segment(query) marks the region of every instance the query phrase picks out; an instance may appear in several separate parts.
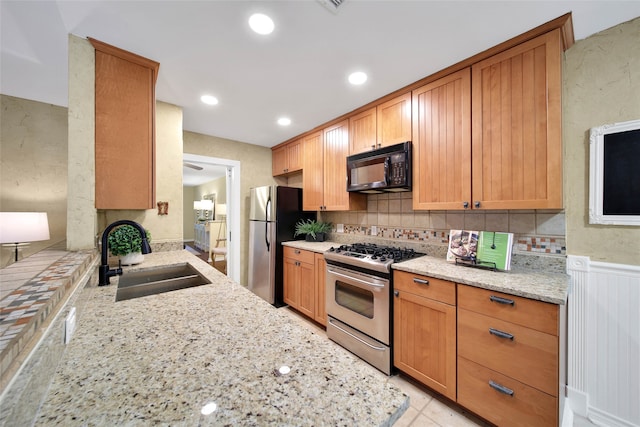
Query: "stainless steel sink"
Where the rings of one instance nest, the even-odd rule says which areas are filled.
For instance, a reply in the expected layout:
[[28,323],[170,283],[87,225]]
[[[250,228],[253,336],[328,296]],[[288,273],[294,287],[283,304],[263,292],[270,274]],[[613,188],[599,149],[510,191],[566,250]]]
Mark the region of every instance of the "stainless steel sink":
[[193,267],[189,264],[180,264],[171,266],[152,268],[126,273],[119,277],[116,295],[116,301],[120,301],[135,298],[167,292],[212,283]]

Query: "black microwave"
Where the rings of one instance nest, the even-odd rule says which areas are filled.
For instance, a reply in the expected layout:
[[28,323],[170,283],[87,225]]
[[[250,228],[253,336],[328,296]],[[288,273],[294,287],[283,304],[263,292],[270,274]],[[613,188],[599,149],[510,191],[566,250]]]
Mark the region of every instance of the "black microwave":
[[374,193],[390,192],[411,191],[412,161],[411,140],[403,143],[385,147],[347,157],[347,191],[351,192]]

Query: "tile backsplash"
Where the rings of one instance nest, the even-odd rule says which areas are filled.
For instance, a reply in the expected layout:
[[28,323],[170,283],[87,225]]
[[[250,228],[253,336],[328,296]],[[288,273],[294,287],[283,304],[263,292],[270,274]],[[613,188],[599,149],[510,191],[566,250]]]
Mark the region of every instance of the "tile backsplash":
[[416,243],[427,243],[435,246],[447,246],[450,229],[466,229],[509,232],[514,233],[514,253],[550,256],[566,256],[565,231],[565,215],[563,211],[540,210],[510,211],[416,211],[412,210],[412,192],[367,195],[367,211],[333,212],[321,212],[320,216],[323,221],[331,222],[334,226],[338,224],[344,224],[344,234],[375,236],[386,239],[410,241]]

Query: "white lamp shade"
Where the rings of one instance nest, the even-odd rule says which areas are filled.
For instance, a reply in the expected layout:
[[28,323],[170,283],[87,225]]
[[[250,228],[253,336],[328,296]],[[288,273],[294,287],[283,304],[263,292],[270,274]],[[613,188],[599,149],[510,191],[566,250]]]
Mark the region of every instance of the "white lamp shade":
[[226,216],[227,213],[226,204],[217,204],[216,207],[216,216],[220,215],[221,216]]
[[200,200],[196,201],[194,201],[194,210],[202,210],[203,208]]
[[50,239],[47,212],[0,212],[0,243],[19,243],[48,240]]
[[200,201],[202,207],[201,208],[201,209],[210,211],[213,210],[213,201],[211,200],[204,199]]

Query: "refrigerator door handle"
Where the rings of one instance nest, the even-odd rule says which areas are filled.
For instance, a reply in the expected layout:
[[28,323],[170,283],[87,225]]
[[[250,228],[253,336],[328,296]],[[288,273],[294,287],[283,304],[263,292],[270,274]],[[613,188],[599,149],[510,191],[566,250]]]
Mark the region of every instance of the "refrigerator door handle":
[[267,251],[268,253],[270,250],[271,243],[269,241],[269,235],[268,237],[269,232],[268,228],[269,224],[269,221],[271,221],[271,198],[270,196],[267,200],[265,207],[266,214],[265,229],[265,240]]

